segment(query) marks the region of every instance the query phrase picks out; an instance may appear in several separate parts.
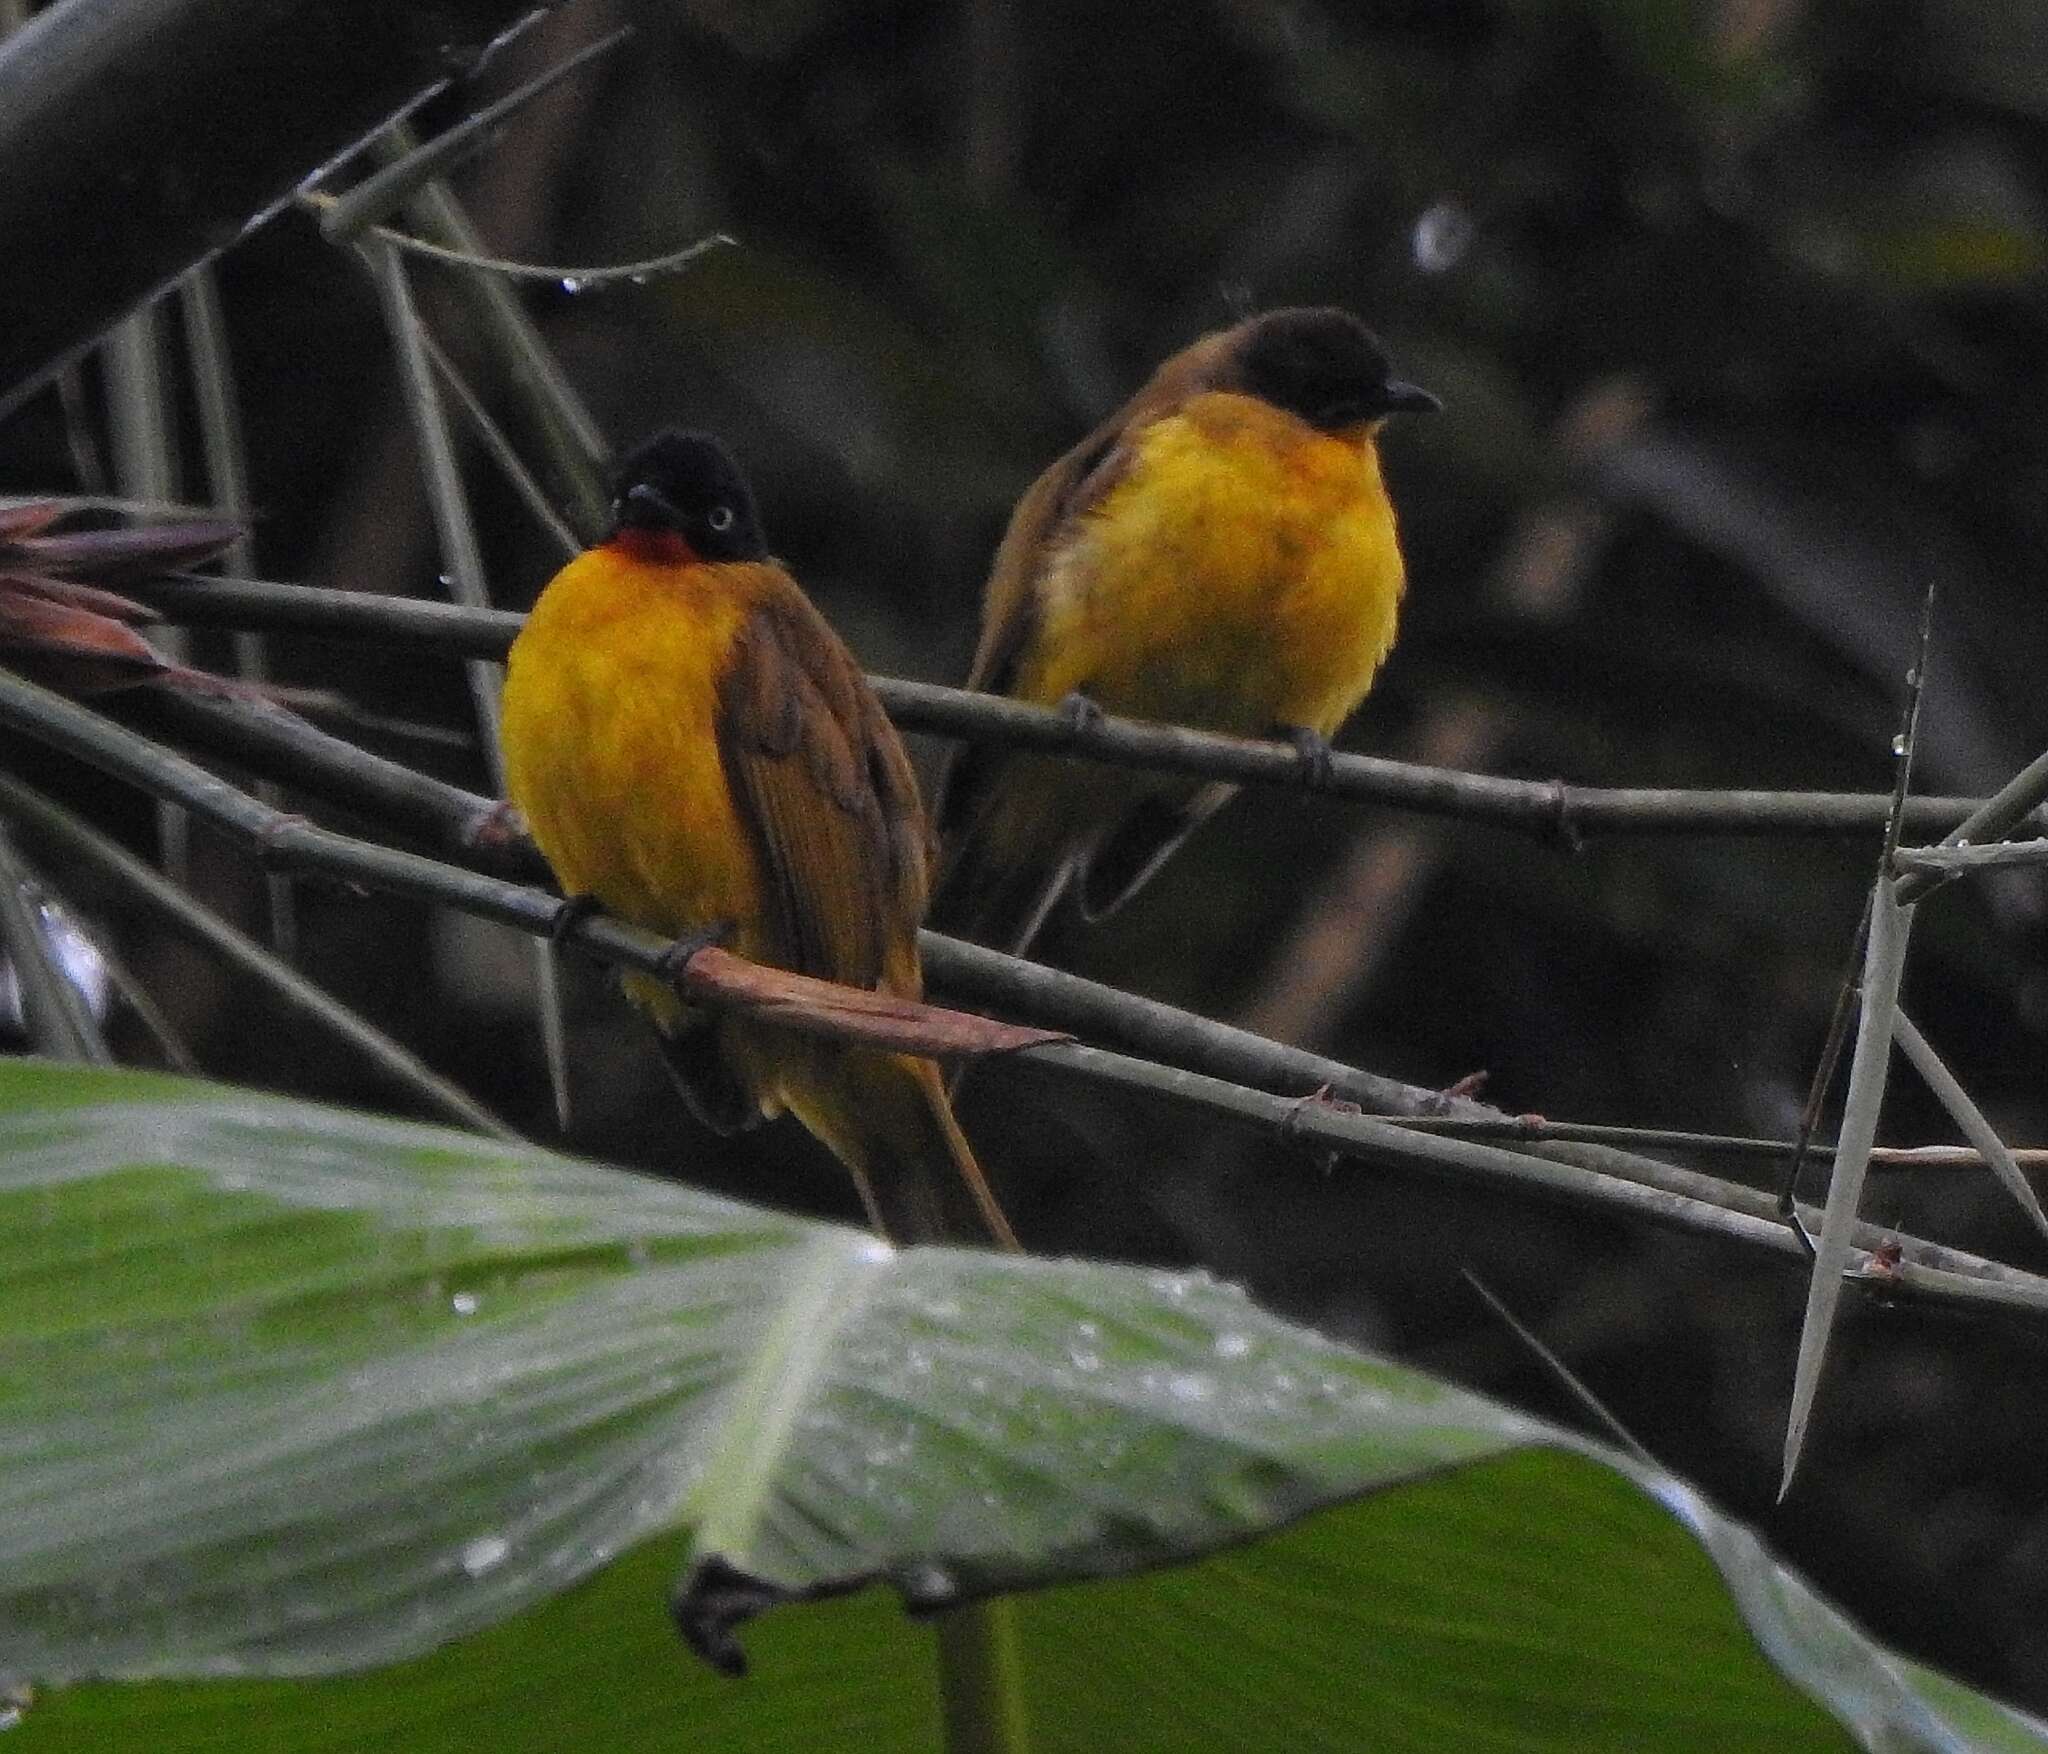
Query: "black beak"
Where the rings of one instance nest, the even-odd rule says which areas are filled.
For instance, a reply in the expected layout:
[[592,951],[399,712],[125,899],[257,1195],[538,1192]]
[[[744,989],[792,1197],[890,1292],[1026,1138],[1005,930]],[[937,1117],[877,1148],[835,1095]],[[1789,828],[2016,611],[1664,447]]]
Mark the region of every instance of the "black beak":
[[1440,411],[1443,405],[1440,399],[1429,391],[1406,381],[1389,379],[1383,390],[1384,405],[1390,412],[1429,413]]
[[632,485],[623,496],[622,517],[627,510],[638,510],[648,515],[648,521],[680,530],[683,524],[682,514],[655,487],[643,482]]

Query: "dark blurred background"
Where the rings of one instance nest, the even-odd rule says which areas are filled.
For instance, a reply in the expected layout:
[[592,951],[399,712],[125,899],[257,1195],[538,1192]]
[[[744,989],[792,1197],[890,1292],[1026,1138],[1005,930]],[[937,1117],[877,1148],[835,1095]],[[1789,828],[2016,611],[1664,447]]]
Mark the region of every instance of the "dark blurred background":
[[[1927,791],[1984,792],[2048,744],[2038,656],[2048,648],[2048,11],[2016,0],[1493,0],[1397,5],[1141,0],[843,6],[812,0],[575,0],[491,72],[493,90],[629,19],[634,42],[532,109],[459,185],[495,249],[576,265],[642,257],[720,229],[738,241],[675,280],[527,300],[615,441],[676,418],[725,433],[753,473],[774,543],[873,669],[954,682],[965,672],[984,570],[1014,496],[1169,351],[1251,307],[1333,301],[1361,313],[1448,410],[1387,437],[1412,580],[1401,640],[1347,745],[1496,772],[1619,784],[1884,789],[1921,591],[1935,580],[1940,608],[1918,779]],[[1036,1247],[1208,1263],[1324,1328],[1569,1420],[1578,1416],[1459,1278],[1469,1265],[1547,1339],[1658,1458],[1701,1482],[1887,1638],[2036,1709],[2048,1707],[2048,1357],[2036,1328],[1853,1302],[1797,1494],[1771,1504],[1803,1277],[1789,1264],[1452,1185],[1314,1163],[1279,1141],[1104,1104],[999,1067],[970,1080],[962,1114]],[[1795,1121],[1872,867],[1876,842],[1599,838],[1580,850],[1273,792],[1244,798],[1108,927],[1050,935],[1046,959],[1429,1086],[1485,1069],[1491,1100],[1561,1119],[1784,1134]],[[221,264],[270,576],[431,595],[439,564],[367,281],[289,215]],[[302,886],[303,966],[540,1139],[555,1137],[522,947],[491,928]],[[2040,882],[2013,875],[1945,890],[1919,920],[1906,1002],[2008,1140],[2048,1133]],[[569,983],[578,1149],[849,1217],[844,1176],[789,1124],[728,1147],[694,1132],[617,997],[580,970]],[[210,1073],[384,1107],[393,1095],[113,895],[55,872],[69,902],[135,969]],[[1880,1173],[1865,1203],[1878,1219],[2039,1269],[2043,1246],[1981,1174]],[[455,665],[282,640],[278,670],[399,718],[464,729],[468,703]],[[480,458],[472,470],[498,601],[524,607],[560,557]],[[67,490],[81,480],[56,398],[45,395],[0,429],[0,490]],[[8,746],[1,757],[147,847],[151,812],[49,757]],[[240,854],[200,837],[194,881],[212,903],[261,930],[263,892]],[[1896,1143],[1952,1136],[1903,1070],[1884,1131]],[[379,745],[480,786],[477,752],[400,739]]]

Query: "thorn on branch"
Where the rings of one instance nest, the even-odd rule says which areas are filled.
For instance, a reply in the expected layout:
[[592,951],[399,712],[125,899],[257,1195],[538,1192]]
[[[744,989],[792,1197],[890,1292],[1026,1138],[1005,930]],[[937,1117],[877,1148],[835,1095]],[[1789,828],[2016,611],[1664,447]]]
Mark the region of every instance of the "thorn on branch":
[[290,869],[296,864],[296,850],[292,844],[302,832],[312,829],[314,825],[306,815],[290,812],[276,812],[251,831],[255,856],[259,866],[265,869]]
[[1339,1114],[1359,1115],[1364,1112],[1358,1103],[1335,1095],[1331,1084],[1325,1083],[1291,1103],[1277,1126],[1282,1143],[1289,1147],[1305,1148],[1325,1174],[1332,1172],[1339,1157],[1338,1153],[1310,1145],[1302,1135],[1302,1118],[1313,1109]]

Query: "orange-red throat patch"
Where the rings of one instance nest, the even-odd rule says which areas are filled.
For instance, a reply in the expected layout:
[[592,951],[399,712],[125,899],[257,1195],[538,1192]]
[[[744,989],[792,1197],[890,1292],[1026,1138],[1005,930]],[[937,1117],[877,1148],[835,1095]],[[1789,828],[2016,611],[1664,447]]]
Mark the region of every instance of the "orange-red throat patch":
[[636,561],[674,565],[696,564],[702,559],[679,531],[630,525],[621,528],[605,545]]

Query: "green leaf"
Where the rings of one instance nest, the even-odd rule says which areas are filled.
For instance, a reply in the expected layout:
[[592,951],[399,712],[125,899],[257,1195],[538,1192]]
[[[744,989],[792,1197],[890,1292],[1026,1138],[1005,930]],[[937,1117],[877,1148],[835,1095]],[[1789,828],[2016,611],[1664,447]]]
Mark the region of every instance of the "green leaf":
[[[2048,1747],[2031,1724],[1874,1646],[1683,1485],[1485,1401],[1290,1327],[1206,1277],[956,1251],[908,1250],[531,1149],[158,1077],[16,1062],[0,1065],[0,1674],[50,1683],[97,1677],[298,1676],[401,1663],[372,1677],[80,1687],[39,1698],[8,1747],[569,1748],[714,1747],[938,1747],[934,1644],[875,1589],[772,1616],[747,1634],[754,1676],[727,1682],[677,1649],[660,1596],[687,1556],[700,1586],[750,1583],[759,1599],[850,1590],[876,1576],[925,1606],[1008,1585],[1047,1585],[1009,1603],[1035,1746],[1733,1749],[1849,1745],[1837,1721],[1873,1747]],[[702,1586],[688,1604],[707,1649],[726,1652],[719,1597]]]

